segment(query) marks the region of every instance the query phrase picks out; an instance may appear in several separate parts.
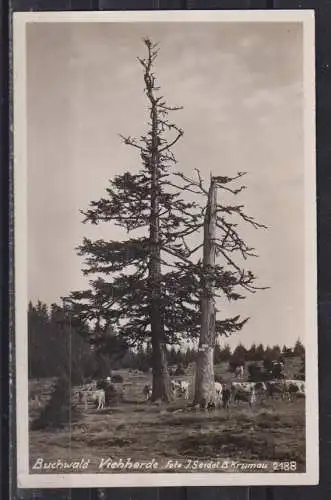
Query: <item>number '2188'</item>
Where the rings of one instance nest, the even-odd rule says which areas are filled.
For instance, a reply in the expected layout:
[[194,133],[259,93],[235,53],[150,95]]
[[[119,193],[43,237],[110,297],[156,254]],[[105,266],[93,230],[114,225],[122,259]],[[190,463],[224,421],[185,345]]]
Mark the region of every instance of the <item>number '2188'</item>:
[[292,472],[296,471],[297,467],[297,465],[295,461],[292,461],[288,462],[274,462],[273,465],[273,470],[276,471]]

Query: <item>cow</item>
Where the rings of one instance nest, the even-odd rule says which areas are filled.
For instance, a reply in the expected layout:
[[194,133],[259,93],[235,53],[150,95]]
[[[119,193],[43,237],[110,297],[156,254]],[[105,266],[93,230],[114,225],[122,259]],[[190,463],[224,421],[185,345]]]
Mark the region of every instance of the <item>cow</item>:
[[171,383],[171,387],[174,394],[174,395],[178,394],[180,395],[184,395],[185,399],[189,399],[189,383],[186,381],[176,381],[172,380]]
[[255,387],[256,383],[257,382],[232,382],[231,385],[231,392],[235,391],[236,390],[250,390]]
[[241,382],[243,383],[236,382],[232,382],[231,387],[231,394],[234,402],[244,401],[248,402],[251,407],[256,401],[255,382]]
[[214,383],[215,389],[215,397],[216,395],[215,401],[216,405],[221,405],[222,400],[223,386],[220,382],[215,381],[215,385]]
[[267,397],[272,399],[277,395],[284,399],[285,388],[284,383],[283,381],[279,381],[271,380],[272,381],[268,381],[265,383],[267,390]]
[[215,382],[215,389],[216,395],[217,397],[221,397],[222,395],[223,387],[221,383],[219,382]]
[[235,369],[235,376],[239,379],[243,379],[244,377],[244,365],[238,365]]
[[260,397],[260,398],[264,398],[266,397],[268,392],[266,383],[261,381],[262,382],[255,382],[254,388],[255,390],[256,395]]
[[152,386],[150,384],[146,384],[143,389],[143,393],[145,397],[146,401],[150,400],[152,395]]
[[91,397],[92,401],[94,401],[97,407],[97,410],[102,409],[104,408],[105,404],[105,390],[103,389],[99,389],[95,391],[93,391]]
[[96,390],[84,390],[79,392],[79,402],[84,403],[85,410],[87,410],[88,405],[88,401],[89,399],[95,403],[97,407],[98,410],[104,408],[105,404],[105,391],[102,389],[98,389]]

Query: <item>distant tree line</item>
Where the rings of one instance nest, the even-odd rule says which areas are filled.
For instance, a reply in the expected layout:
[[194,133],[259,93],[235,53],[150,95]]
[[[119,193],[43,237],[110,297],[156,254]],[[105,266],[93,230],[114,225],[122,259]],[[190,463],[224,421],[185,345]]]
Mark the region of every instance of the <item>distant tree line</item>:
[[[107,335],[102,331],[102,345],[98,343],[100,325],[92,326],[88,331],[80,325],[71,321],[70,316],[66,314],[64,308],[56,304],[48,306],[40,301],[33,305],[30,301],[28,309],[29,378],[59,377],[65,375],[70,376],[73,383],[80,383],[83,379],[108,376],[111,369],[115,370],[122,368],[146,372],[150,369],[152,362],[151,345],[144,346],[140,345],[137,349],[130,349],[128,345],[119,343],[118,339],[110,329]],[[216,344],[214,354],[214,364],[225,362],[236,364],[251,362],[279,360],[291,357],[300,357],[304,364],[305,350],[304,345],[298,340],[293,348],[275,345],[274,347],[253,344],[249,349],[240,344],[232,351],[229,345],[222,345]],[[189,364],[196,361],[197,352],[195,348],[189,347],[185,350],[181,350],[173,346],[167,353],[168,366],[182,366],[185,370]],[[109,342],[104,342],[107,337]]]

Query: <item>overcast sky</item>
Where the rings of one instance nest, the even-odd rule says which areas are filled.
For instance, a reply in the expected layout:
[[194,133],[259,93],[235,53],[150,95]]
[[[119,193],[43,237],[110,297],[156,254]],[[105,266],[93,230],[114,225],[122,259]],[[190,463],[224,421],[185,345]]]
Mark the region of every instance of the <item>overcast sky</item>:
[[198,167],[208,179],[210,170],[219,175],[232,175],[239,171],[248,171],[245,181],[247,188],[241,198],[247,212],[269,227],[268,231],[246,228],[244,235],[261,256],[251,262],[251,268],[259,277],[259,284],[272,287],[268,291],[260,292],[233,306],[219,303],[220,315],[239,312],[252,318],[240,334],[233,336],[229,343],[293,344],[298,337],[304,338],[304,268],[303,239],[304,235],[303,160],[303,88],[302,33],[300,24],[262,23],[155,24],[117,23],[35,23],[27,27],[28,143],[28,278],[29,299],[57,302],[60,296],[88,285],[81,272],[82,262],[74,250],[84,237],[116,239],[124,237],[120,230],[109,225],[95,228],[81,224],[80,210],[103,195],[109,178],[124,171],[137,171],[140,165],[136,152],[121,143],[118,134],[138,136],[145,132],[146,120],[142,73],[136,57],[146,55],[141,38],[147,36],[161,44],[155,71],[169,104],[185,106],[173,118],[184,130],[184,138],[175,148],[179,168],[188,174]]

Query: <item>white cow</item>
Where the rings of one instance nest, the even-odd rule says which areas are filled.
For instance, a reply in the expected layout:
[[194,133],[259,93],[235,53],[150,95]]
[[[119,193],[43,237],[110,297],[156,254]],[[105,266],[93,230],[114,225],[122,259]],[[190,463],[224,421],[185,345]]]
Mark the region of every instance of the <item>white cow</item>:
[[237,390],[241,390],[239,389],[246,390],[250,390],[255,387],[256,382],[232,382],[231,385],[231,389],[232,391]]
[[97,405],[97,409],[103,409],[105,405],[105,392],[102,388],[97,390],[88,390],[80,391],[79,394],[79,401],[83,403],[86,411],[88,407],[88,401],[90,400],[96,404]]
[[223,387],[221,383],[219,382],[215,382],[215,387],[216,399],[216,403],[219,405],[221,405],[222,399]]
[[215,382],[215,390],[217,395],[221,395],[223,390],[223,387],[221,383],[219,382]]
[[185,399],[189,399],[189,383],[186,381],[176,381],[172,380],[171,383],[171,387],[174,394],[184,395]]
[[97,405],[97,409],[103,409],[105,405],[105,393],[104,389],[99,389],[93,392],[92,393],[91,398]]

